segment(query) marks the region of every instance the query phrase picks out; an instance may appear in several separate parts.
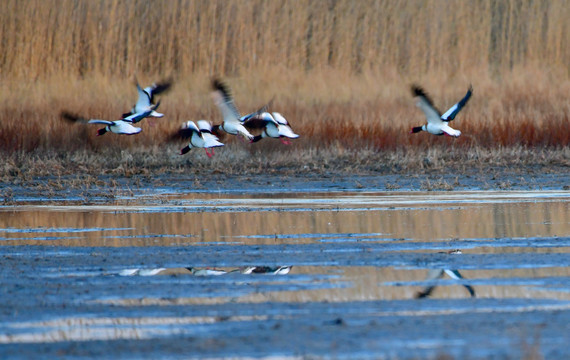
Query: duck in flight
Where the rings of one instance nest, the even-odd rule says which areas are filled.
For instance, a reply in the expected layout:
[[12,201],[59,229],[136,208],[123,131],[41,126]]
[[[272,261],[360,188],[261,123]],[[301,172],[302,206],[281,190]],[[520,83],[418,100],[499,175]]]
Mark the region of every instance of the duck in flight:
[[99,124],[106,125],[105,127],[98,130],[97,132],[97,136],[101,136],[108,132],[110,132],[122,135],[132,135],[140,133],[143,129],[133,126],[134,123],[138,122],[151,114],[152,111],[157,108],[159,104],[156,104],[146,111],[128,116],[118,120],[112,121],[97,119],[88,119],[65,111],[61,113],[61,117],[66,120],[71,122],[78,123]]
[[244,127],[251,129],[262,129],[261,133],[253,137],[252,142],[256,142],[264,138],[279,138],[286,145],[292,144],[289,139],[295,139],[299,137],[299,135],[294,133],[286,119],[280,113],[276,112],[271,113],[267,112],[262,112],[261,114],[253,116],[244,122]]
[[[215,135],[212,134],[212,128],[210,122],[203,120],[198,120],[198,126],[192,121],[187,121],[178,132],[174,136],[174,138],[189,138],[190,140],[188,145],[181,149],[180,155],[186,154],[193,148],[204,148],[208,157],[212,157],[214,154],[213,148],[217,147],[224,146]],[[212,152],[208,152],[210,148]]]
[[216,105],[222,114],[223,120],[222,124],[214,126],[213,130],[215,134],[220,129],[229,134],[236,135],[240,135],[253,142],[254,136],[244,127],[243,123],[252,117],[264,111],[265,111],[266,106],[252,113],[242,116],[240,114],[235,104],[229,88],[225,83],[218,79],[212,79],[212,96]]
[[427,124],[421,126],[413,127],[410,133],[417,133],[421,131],[426,131],[435,135],[447,135],[455,137],[459,137],[461,135],[461,131],[452,128],[447,124],[451,121],[454,120],[459,111],[466,105],[472,94],[472,86],[470,86],[465,96],[442,115],[433,104],[432,101],[422,88],[416,85],[412,85],[412,95],[417,98],[416,105],[423,111],[427,119]]
[[[164,82],[155,83],[145,88],[141,88],[138,82],[135,77],[135,84],[137,88],[138,95],[138,99],[136,103],[130,112],[123,114],[123,118],[127,117],[134,114],[145,112],[155,105],[155,96],[165,92],[169,90],[173,84],[171,80],[162,81]],[[152,117],[160,118],[164,116],[164,114],[153,111],[147,116]],[[137,120],[139,121],[143,119]]]

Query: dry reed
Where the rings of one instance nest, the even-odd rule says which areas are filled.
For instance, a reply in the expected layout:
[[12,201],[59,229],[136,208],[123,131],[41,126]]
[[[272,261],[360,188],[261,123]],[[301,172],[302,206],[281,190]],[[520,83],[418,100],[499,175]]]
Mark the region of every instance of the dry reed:
[[32,78],[66,74],[70,76],[125,76],[136,72],[154,76],[168,74],[246,75],[252,72],[274,72],[276,67],[299,71],[330,68],[346,73],[395,71],[415,76],[432,73],[446,73],[454,76],[483,68],[498,74],[517,65],[557,65],[568,71],[570,51],[567,45],[570,11],[565,1],[540,0],[534,1],[505,0],[501,1],[383,1],[367,0],[355,2],[348,0],[315,1],[219,0],[190,0],[154,2],[149,0],[124,1],[118,0],[5,0],[0,18],[0,51],[3,55],[0,71],[4,75]]
[[[413,148],[423,151],[434,147],[449,150],[514,147],[567,147],[570,140],[570,92],[568,35],[570,8],[562,1],[402,1],[175,1],[136,1],[6,0],[0,18],[0,75],[4,84],[0,93],[0,150],[4,153],[92,150],[97,154],[138,149],[154,152],[176,151],[183,145],[164,142],[182,121],[204,118],[220,122],[220,117],[209,96],[209,78],[215,74],[226,77],[236,96],[236,103],[245,113],[275,97],[271,110],[283,112],[302,137],[293,144],[297,158],[302,152],[393,151]],[[88,116],[113,120],[133,105],[137,94],[130,80],[135,73],[143,85],[170,75],[177,79],[173,90],[162,98],[161,111],[167,116],[150,124],[144,119],[142,134],[130,138],[110,135],[94,137],[96,126],[67,126],[58,116],[63,109]],[[458,139],[408,133],[410,127],[426,121],[410,95],[409,86],[413,81],[426,87],[441,110],[459,100],[471,82],[475,90],[472,100],[451,125],[465,134]],[[283,147],[268,140],[258,144],[232,146],[246,153],[283,151]]]

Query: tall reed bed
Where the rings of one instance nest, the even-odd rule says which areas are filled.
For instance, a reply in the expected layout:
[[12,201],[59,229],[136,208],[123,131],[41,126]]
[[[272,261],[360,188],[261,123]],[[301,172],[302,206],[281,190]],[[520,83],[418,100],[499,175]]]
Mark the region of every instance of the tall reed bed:
[[157,2],[149,0],[124,1],[120,0],[3,0],[0,18],[0,51],[3,55],[0,65],[1,75],[29,78],[57,75],[83,76],[87,74],[124,77],[135,72],[153,75],[168,74],[201,74],[245,75],[253,71],[272,72],[282,68],[300,71],[327,68],[349,73],[394,71],[416,77],[432,72],[456,75],[485,68],[497,75],[517,65],[557,65],[570,70],[568,44],[570,8],[565,1],[545,0],[462,1],[416,0],[405,1],[341,0],[316,1],[308,0],[275,1],[261,0],[186,0]]
[[[62,150],[149,147],[178,147],[165,141],[185,120],[209,119],[219,123],[220,117],[209,96],[209,78],[222,75],[234,90],[237,105],[245,112],[256,108],[274,97],[271,110],[282,112],[301,136],[294,146],[305,149],[322,148],[390,150],[439,146],[456,148],[514,146],[566,147],[570,140],[570,102],[570,69],[568,41],[570,7],[563,1],[415,1],[307,1],[217,1],[28,0],[4,0],[0,18],[0,78],[0,149],[6,152],[55,149]],[[63,109],[87,116],[113,120],[132,106],[137,96],[131,80],[135,74],[143,85],[167,76],[175,78],[175,89],[163,96],[160,111],[166,113],[165,119],[142,123],[143,133],[133,137],[95,136],[96,125],[67,125],[58,116]],[[408,87],[414,81],[425,87],[442,111],[462,97],[471,82],[475,90],[473,98],[452,125],[465,134],[458,139],[408,133],[411,126],[421,125],[426,119],[415,106]],[[282,148],[264,143],[250,146],[279,152]]]
[[[283,113],[301,138],[294,141],[294,147],[305,148],[339,147],[349,149],[367,148],[381,150],[415,147],[426,149],[435,146],[464,148],[477,147],[491,148],[502,146],[558,147],[570,144],[570,104],[567,99],[570,83],[567,81],[556,87],[549,86],[555,80],[552,75],[537,73],[527,76],[529,70],[521,70],[500,85],[473,79],[474,96],[451,124],[463,133],[460,138],[438,137],[425,133],[409,134],[411,127],[425,124],[425,116],[417,106],[407,83],[386,83],[385,78],[359,75],[346,80],[320,74],[303,75],[304,81],[297,83],[293,75],[288,83],[277,86],[260,78],[228,78],[227,82],[234,90],[236,104],[243,113],[253,111],[273,98],[270,110]],[[187,120],[207,119],[217,123],[221,123],[221,116],[210,97],[209,79],[205,77],[193,77],[177,81],[171,92],[162,96],[159,110],[167,115],[162,119],[144,119],[140,124],[144,131],[136,136],[118,136],[110,133],[100,137],[95,136],[97,125],[81,124],[69,124],[59,117],[62,109],[94,118],[118,119],[122,113],[131,108],[137,96],[135,87],[128,81],[104,81],[89,79],[73,82],[56,81],[38,86],[19,88],[17,84],[0,91],[3,103],[0,115],[0,149],[7,151],[53,149],[61,150],[145,147],[157,146],[175,148],[182,144],[169,142],[168,138]],[[455,82],[447,86],[438,85],[437,80],[427,80],[420,84],[428,88],[435,103],[443,111],[463,97],[469,84],[465,82]],[[241,144],[247,148],[259,148],[263,143],[280,144],[277,140],[268,139],[256,144]],[[222,141],[241,143],[231,136]],[[139,79],[149,84],[151,78]],[[278,150],[282,146],[271,146]]]

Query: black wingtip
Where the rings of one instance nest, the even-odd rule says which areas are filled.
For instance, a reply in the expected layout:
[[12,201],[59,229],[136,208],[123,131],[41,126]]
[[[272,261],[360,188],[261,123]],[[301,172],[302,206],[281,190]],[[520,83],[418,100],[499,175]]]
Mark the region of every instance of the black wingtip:
[[65,120],[71,122],[75,123],[76,122],[80,119],[80,117],[76,115],[66,111],[62,111],[60,114],[60,117]]
[[224,95],[225,97],[230,96],[230,90],[228,86],[224,81],[217,77],[216,77],[212,79],[212,89],[215,91],[221,91]]
[[191,148],[189,146],[185,146],[187,147],[182,148],[180,152],[180,155],[183,155],[189,152]]
[[413,97],[414,96],[426,96],[426,94],[423,88],[420,86],[416,84],[412,84],[411,87]]
[[421,126],[417,127],[413,127],[410,132],[410,134],[421,132],[423,130]]
[[464,285],[464,286],[468,291],[471,297],[476,297],[476,294],[474,288],[469,285]]
[[421,97],[425,99],[431,107],[433,107],[438,113],[442,113],[435,107],[433,100],[431,98],[420,85],[412,84],[411,89],[412,89],[412,93],[414,97]]
[[416,293],[415,298],[417,299],[421,299],[429,297],[429,295],[433,292],[434,288],[435,287],[431,286],[424,289],[425,290]]
[[165,93],[171,89],[174,82],[173,78],[171,77],[157,83],[153,84],[153,89],[152,91],[153,95],[158,95],[164,93]]
[[220,130],[220,125],[213,125],[211,128],[211,133],[216,136],[219,137],[221,137],[222,136],[222,132]]

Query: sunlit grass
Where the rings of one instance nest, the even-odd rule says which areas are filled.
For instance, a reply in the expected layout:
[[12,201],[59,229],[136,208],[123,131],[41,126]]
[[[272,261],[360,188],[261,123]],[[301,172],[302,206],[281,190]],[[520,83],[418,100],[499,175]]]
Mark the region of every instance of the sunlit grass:
[[[6,160],[4,174],[23,171],[11,165],[23,156],[47,163],[45,173],[83,167],[111,171],[120,167],[128,173],[161,167],[185,168],[189,162],[226,172],[280,165],[301,168],[320,159],[315,166],[354,169],[379,160],[405,168],[411,158],[421,168],[425,154],[436,153],[447,161],[466,163],[479,158],[481,153],[503,156],[512,152],[520,154],[521,162],[534,161],[543,164],[561,159],[554,154],[566,154],[570,140],[570,86],[566,22],[570,8],[559,1],[504,1],[499,3],[454,1],[447,5],[439,1],[335,1],[196,1],[166,2],[157,8],[149,1],[28,1],[7,1],[0,17],[0,48],[4,56],[0,64],[3,85],[0,89],[0,150]],[[183,121],[205,119],[218,123],[222,120],[210,97],[210,77],[222,76],[233,90],[238,108],[244,113],[255,109],[273,99],[270,111],[282,112],[300,136],[289,148],[272,139],[249,145],[232,138],[223,139],[228,144],[210,161],[197,149],[183,157],[175,155],[185,144],[166,141]],[[175,81],[173,90],[161,97],[161,110],[166,118],[140,122],[144,132],[136,136],[96,135],[97,125],[67,124],[59,117],[62,109],[88,117],[115,120],[135,103],[137,93],[131,81],[135,74],[143,86],[172,75]],[[423,133],[409,135],[410,128],[425,123],[424,115],[414,104],[409,84],[417,83],[426,89],[440,110],[445,110],[461,98],[471,83],[474,89],[473,97],[450,126],[462,131],[461,138],[438,137]],[[32,167],[35,173],[44,173],[42,163]],[[73,163],[62,166],[63,158]]]

